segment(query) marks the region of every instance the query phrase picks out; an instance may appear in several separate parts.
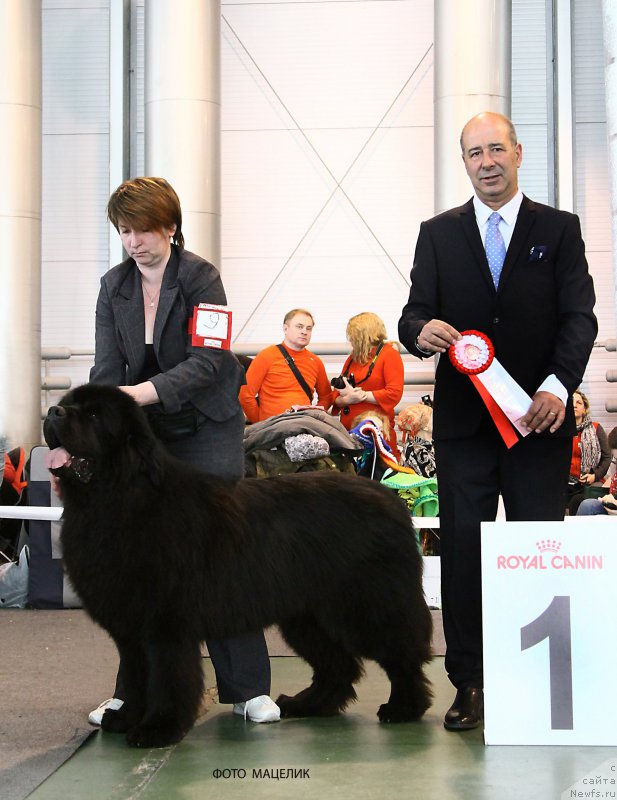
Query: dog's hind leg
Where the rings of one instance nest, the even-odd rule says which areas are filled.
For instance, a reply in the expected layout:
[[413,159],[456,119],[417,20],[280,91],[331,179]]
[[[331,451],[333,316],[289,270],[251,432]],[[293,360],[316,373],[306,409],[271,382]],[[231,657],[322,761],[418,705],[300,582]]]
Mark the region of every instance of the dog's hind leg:
[[404,574],[398,576],[394,567],[389,572],[390,584],[383,583],[379,594],[364,593],[363,603],[357,602],[355,608],[355,649],[365,657],[376,661],[385,671],[391,683],[390,699],[378,709],[378,718],[384,722],[404,722],[419,720],[431,704],[432,695],[429,682],[424,673],[424,666],[431,658],[432,619],[421,592],[421,587],[400,591],[406,579]]
[[349,653],[338,643],[333,640],[313,617],[297,617],[279,623],[282,635],[287,642],[313,669],[313,677],[311,685],[294,696],[281,695],[276,701],[284,717],[331,716],[343,711],[349,703],[357,699],[353,684],[363,676],[363,669],[360,659]]
[[383,722],[398,722],[415,721],[421,718],[431,704],[432,694],[429,681],[424,674],[421,665],[417,663],[417,655],[414,662],[407,656],[400,655],[407,658],[407,662],[401,662],[397,656],[385,658],[378,662],[386,672],[391,684],[391,691],[389,701],[381,705],[378,711],[378,718]]
[[146,699],[145,713],[140,722],[129,730],[126,737],[129,744],[138,747],[163,747],[179,742],[192,726],[196,718],[203,692],[204,683],[200,644],[195,640],[149,641],[145,647],[147,668]]
[[414,721],[420,719],[431,704],[432,694],[429,681],[424,673],[423,667],[431,658],[431,636],[432,624],[429,610],[425,609],[423,614],[417,613],[415,619],[400,612],[396,618],[401,625],[392,626],[392,617],[389,622],[382,618],[379,628],[381,639],[378,649],[369,647],[365,652],[366,656],[377,661],[387,674],[391,684],[390,700],[378,709],[378,718],[384,722],[397,722]]

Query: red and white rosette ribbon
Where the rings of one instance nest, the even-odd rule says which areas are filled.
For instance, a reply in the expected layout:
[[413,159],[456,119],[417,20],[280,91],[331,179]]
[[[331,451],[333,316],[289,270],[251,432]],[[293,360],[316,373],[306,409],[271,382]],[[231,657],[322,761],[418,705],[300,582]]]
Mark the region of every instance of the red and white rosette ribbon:
[[520,424],[520,420],[531,406],[532,399],[516,382],[495,357],[493,344],[485,334],[474,330],[468,330],[461,333],[461,338],[449,348],[448,352],[451,362],[458,371],[468,375],[481,396],[507,447],[511,447],[519,440],[513,428],[525,437],[530,431]]

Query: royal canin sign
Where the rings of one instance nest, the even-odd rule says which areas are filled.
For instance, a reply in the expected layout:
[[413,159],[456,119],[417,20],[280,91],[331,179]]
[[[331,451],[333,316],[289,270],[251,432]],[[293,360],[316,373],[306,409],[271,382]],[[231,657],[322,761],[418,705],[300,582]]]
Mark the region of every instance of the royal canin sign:
[[600,570],[604,569],[603,555],[591,554],[585,554],[567,555],[560,552],[563,543],[554,539],[547,539],[536,542],[538,552],[529,554],[501,554],[497,556],[497,569],[504,570],[546,570],[550,569],[559,570]]

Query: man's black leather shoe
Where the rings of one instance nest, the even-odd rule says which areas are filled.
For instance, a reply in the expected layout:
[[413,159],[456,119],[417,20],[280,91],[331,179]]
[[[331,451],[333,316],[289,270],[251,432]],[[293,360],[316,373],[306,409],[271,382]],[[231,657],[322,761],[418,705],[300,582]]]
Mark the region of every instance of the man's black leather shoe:
[[446,714],[444,720],[444,726],[447,730],[458,731],[473,729],[482,724],[483,720],[484,705],[483,700],[483,689],[475,687],[458,688],[454,702]]

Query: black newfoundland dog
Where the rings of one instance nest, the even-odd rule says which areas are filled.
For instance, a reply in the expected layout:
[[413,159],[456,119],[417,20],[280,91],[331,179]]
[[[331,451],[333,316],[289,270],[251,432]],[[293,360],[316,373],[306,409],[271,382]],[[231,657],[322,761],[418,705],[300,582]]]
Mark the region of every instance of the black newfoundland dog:
[[205,638],[222,639],[277,624],[287,642],[313,669],[312,684],[296,695],[277,698],[283,716],[326,716],[342,711],[356,696],[353,685],[362,675],[362,658],[376,660],[392,682],[390,698],[377,712],[382,722],[419,720],[430,704],[431,692],[422,667],[430,658],[431,616],[424,600],[421,580],[422,564],[409,514],[397,495],[373,481],[352,475],[319,472],[263,479],[222,480],[172,458],[152,434],[144,412],[127,394],[116,388],[86,384],[68,393],[49,413],[43,429],[48,444],[53,450],[51,472],[58,477],[64,504],[62,542],[66,570],[88,613],[114,638],[123,662],[126,698],[121,711],[104,713],[102,729],[125,732],[128,743],[140,747],[167,746],[180,740],[194,723],[204,688],[200,644]]

